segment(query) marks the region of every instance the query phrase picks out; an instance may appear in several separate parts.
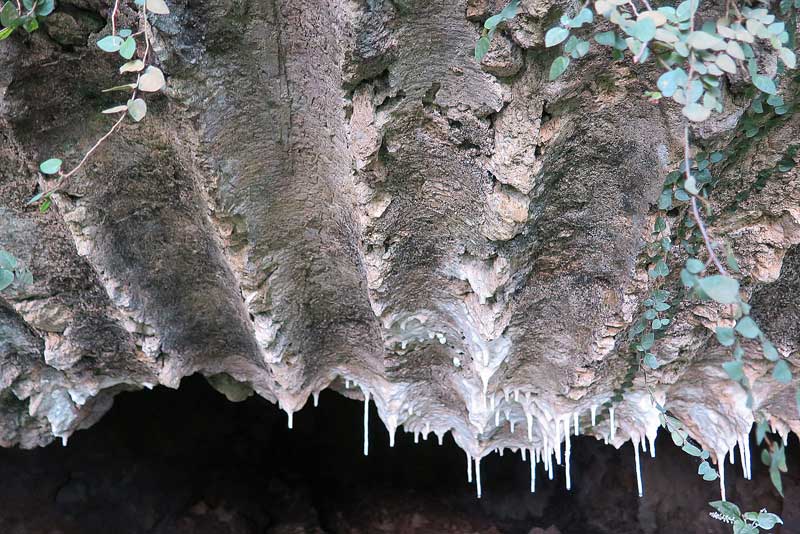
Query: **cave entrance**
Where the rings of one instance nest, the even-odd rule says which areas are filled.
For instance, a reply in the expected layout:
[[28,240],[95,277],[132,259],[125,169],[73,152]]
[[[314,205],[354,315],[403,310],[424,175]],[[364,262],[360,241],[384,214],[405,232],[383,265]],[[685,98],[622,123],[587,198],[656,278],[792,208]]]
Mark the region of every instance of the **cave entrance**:
[[[729,532],[730,527],[708,517],[707,501],[718,499],[718,485],[700,481],[694,461],[676,449],[664,434],[657,440],[657,460],[641,455],[646,497],[637,499],[633,449],[630,443],[617,450],[589,437],[573,440],[571,493],[564,489],[564,467],[559,467],[550,482],[539,465],[536,494],[529,493],[529,467],[518,454],[490,455],[482,461],[484,498],[476,500],[474,487],[466,482],[466,456],[447,436],[440,447],[434,435],[414,445],[413,435],[398,430],[396,447],[388,447],[388,434],[380,423],[370,424],[370,456],[362,456],[362,405],[328,391],[321,393],[319,408],[307,407],[295,415],[293,431],[286,428],[286,415],[264,399],[253,397],[241,403],[231,403],[196,375],[184,380],[179,390],[162,389],[119,394],[111,411],[94,427],[74,434],[66,448],[57,443],[38,450],[0,450],[0,533],[7,534],[335,534],[345,533],[462,534]],[[728,466],[728,497],[744,504],[756,503],[782,515],[787,524],[783,532],[800,532],[799,516],[775,496],[764,469],[754,461],[754,481],[743,481],[739,466]],[[785,478],[786,503],[800,503],[797,479]],[[790,475],[797,472],[797,441],[790,442]],[[378,421],[373,404],[371,418]]]

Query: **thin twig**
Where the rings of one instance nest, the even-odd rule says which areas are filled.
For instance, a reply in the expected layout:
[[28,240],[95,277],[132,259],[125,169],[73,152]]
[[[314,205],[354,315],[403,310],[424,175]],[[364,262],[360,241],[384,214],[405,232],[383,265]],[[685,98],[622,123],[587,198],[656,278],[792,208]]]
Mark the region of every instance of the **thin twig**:
[[[719,260],[714,250],[713,245],[697,206],[697,197],[692,194],[691,201],[692,211],[693,217],[702,235],[707,250],[711,259],[719,271],[723,275],[727,275],[726,271]],[[689,144],[689,127],[687,123],[684,129],[684,164],[686,179],[691,179],[690,165]]]
[[118,12],[119,6],[119,0],[115,0],[115,1],[111,16],[112,30],[112,35],[116,35],[116,17]]

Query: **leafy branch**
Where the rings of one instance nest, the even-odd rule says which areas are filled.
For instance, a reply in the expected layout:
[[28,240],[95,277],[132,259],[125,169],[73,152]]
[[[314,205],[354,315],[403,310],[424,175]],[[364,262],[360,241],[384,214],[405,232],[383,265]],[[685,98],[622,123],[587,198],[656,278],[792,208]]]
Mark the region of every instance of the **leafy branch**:
[[[597,44],[611,48],[613,60],[621,60],[628,51],[634,63],[642,63],[652,56],[664,71],[656,82],[657,90],[644,93],[654,103],[667,96],[681,105],[682,114],[688,120],[683,130],[683,160],[679,169],[668,174],[657,206],[665,214],[657,216],[653,232],[656,240],[648,245],[651,264],[648,273],[653,281],[665,280],[670,273],[667,257],[677,242],[689,256],[679,277],[687,292],[702,300],[712,300],[729,310],[735,321],[734,327],[716,327],[715,334],[721,345],[732,348],[733,360],[723,364],[724,371],[745,390],[748,408],[754,409],[750,382],[744,372],[744,341],[759,340],[764,358],[773,363],[772,376],[778,383],[789,384],[792,380],[792,370],[750,315],[750,305],[741,298],[739,281],[730,275],[739,272],[738,264],[729,247],[713,237],[705,219],[714,213],[708,199],[709,184],[713,181],[708,167],[725,159],[724,152],[691,154],[690,124],[704,122],[715,112],[723,112],[723,78],[740,72],[781,116],[789,110],[778,93],[775,80],[759,72],[753,45],[759,40],[768,42],[779,58],[779,71],[796,68],[796,57],[786,25],[764,8],[739,7],[733,0],[728,0],[725,15],[714,21],[705,21],[698,31],[695,23],[701,0],[685,0],[676,7],[662,6],[654,10],[647,0],[638,8],[633,0],[587,0],[574,16],[562,15],[558,24],[545,33],[545,48],[560,46],[564,52],[551,63],[548,77],[554,81],[566,71],[571,62],[588,55],[591,41],[580,36],[582,27],[595,21],[595,14],[611,23],[616,29],[593,35]],[[645,312],[631,329],[630,340],[654,403],[661,413],[662,423],[678,447],[701,460],[698,472],[706,480],[715,480],[719,475],[708,462],[709,454],[691,440],[681,423],[656,402],[647,380],[647,369],[656,369],[660,364],[652,349],[656,340],[673,318],[671,292],[656,286],[644,302]],[[765,511],[742,514],[737,506],[723,501],[712,502],[720,517],[734,525],[734,532],[747,534],[772,527],[781,521],[779,517]],[[777,490],[782,494],[780,474],[786,470],[783,448],[767,438],[762,419],[757,428],[757,442],[766,444],[761,460],[770,467],[770,476]],[[512,2],[499,14],[485,21],[483,34],[475,47],[475,57],[479,62],[487,52],[497,25],[510,19],[516,12],[516,2]],[[683,228],[679,226],[672,237],[668,231],[666,212],[674,207],[674,201],[682,208]],[[623,387],[632,385],[630,368],[623,384],[608,403],[622,401]],[[745,136],[752,137],[760,130],[748,117],[743,123]],[[783,14],[800,5],[800,0],[781,0]],[[763,97],[753,99],[753,109],[763,113]],[[721,259],[724,251],[726,267]],[[704,249],[705,259],[699,257]]]
[[[151,28],[148,21],[148,12],[156,14],[169,14],[169,9],[163,0],[134,0],[139,8],[139,29],[135,32],[126,28],[118,31],[116,18],[119,12],[120,0],[115,0],[111,15],[112,33],[97,42],[97,46],[103,51],[109,53],[117,53],[126,61],[119,68],[119,74],[135,74],[137,78],[134,82],[105,89],[103,92],[121,91],[131,91],[126,103],[103,110],[103,114],[119,116],[109,130],[95,142],[76,165],[69,171],[63,171],[63,161],[58,158],[51,158],[41,163],[38,170],[46,175],[57,175],[58,182],[46,190],[39,193],[28,201],[28,205],[40,202],[40,211],[46,212],[52,204],[51,195],[64,188],[70,178],[78,172],[101,145],[122,125],[127,116],[137,123],[147,115],[147,105],[141,94],[161,91],[166,85],[164,74],[159,68],[149,64]],[[136,38],[141,38],[144,49],[135,60],[139,43]]]

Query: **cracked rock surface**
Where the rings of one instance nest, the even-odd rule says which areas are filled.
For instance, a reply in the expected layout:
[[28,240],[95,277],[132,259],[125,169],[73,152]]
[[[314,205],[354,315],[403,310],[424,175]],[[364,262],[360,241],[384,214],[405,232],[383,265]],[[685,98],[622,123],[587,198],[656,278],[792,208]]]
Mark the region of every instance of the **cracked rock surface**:
[[[0,299],[0,446],[36,447],[92,425],[109,409],[117,392],[163,385],[176,389],[185,376],[199,372],[232,401],[255,394],[277,404],[293,418],[324,388],[373,403],[389,432],[449,434],[475,460],[505,446],[548,452],[572,425],[615,446],[654,439],[659,422],[639,373],[611,414],[602,406],[624,380],[630,365],[625,337],[650,289],[645,250],[664,176],[680,161],[682,120],[678,109],[640,97],[658,76],[654,68],[613,61],[595,48],[557,83],[546,80],[552,53],[543,46],[543,31],[567,6],[558,2],[522,1],[520,17],[499,33],[482,65],[471,57],[482,19],[503,6],[487,0],[351,0],[200,2],[177,0],[169,17],[154,19],[154,53],[169,82],[165,95],[151,97],[147,120],[125,126],[102,147],[44,215],[24,203],[48,182],[36,172],[37,162],[58,153],[75,162],[111,124],[96,111],[117,103],[99,89],[118,83],[114,62],[91,44],[111,26],[97,30],[110,5],[74,1],[50,29],[0,42],[0,245],[32,269],[34,284],[8,289]],[[743,286],[764,329],[793,367],[800,365],[800,180],[795,169],[775,174],[756,188],[759,171],[774,167],[800,133],[800,119],[790,113],[719,170],[712,232],[727,237],[741,262]],[[749,431],[754,419],[740,388],[725,377],[720,364],[731,356],[714,340],[713,327],[730,319],[723,309],[687,299],[654,349],[664,364],[649,377],[657,399],[671,409],[698,441],[721,460]],[[746,372],[754,386],[755,406],[783,436],[800,430],[794,397],[797,384],[777,385],[755,345],[748,348]],[[730,144],[748,99],[732,92],[725,116],[693,133],[710,149]],[[743,188],[751,192],[744,201],[733,197]]]

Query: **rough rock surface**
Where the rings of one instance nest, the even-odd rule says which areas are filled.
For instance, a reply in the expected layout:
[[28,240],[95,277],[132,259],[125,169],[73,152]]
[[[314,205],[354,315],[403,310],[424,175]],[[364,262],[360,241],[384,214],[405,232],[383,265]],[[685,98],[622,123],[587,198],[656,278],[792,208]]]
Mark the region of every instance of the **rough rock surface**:
[[[200,373],[234,401],[252,392],[278,404],[292,417],[324,388],[373,402],[389,431],[449,434],[471,456],[479,459],[499,447],[552,448],[576,413],[583,432],[616,445],[653,439],[659,422],[640,373],[615,409],[615,431],[606,412],[598,426],[589,425],[589,410],[609,399],[629,368],[624,337],[649,289],[643,252],[664,176],[680,159],[681,114],[670,104],[655,105],[640,96],[655,81],[655,69],[612,61],[596,49],[555,83],[545,81],[552,53],[543,47],[543,30],[568,6],[542,0],[522,1],[522,15],[499,34],[482,66],[471,56],[482,18],[500,6],[477,0],[354,0],[195,2],[176,0],[170,16],[154,20],[154,52],[170,83],[166,96],[150,97],[147,120],[125,126],[102,147],[44,216],[24,202],[48,182],[36,172],[37,162],[58,153],[74,163],[110,125],[97,111],[115,102],[99,89],[117,83],[114,63],[92,45],[109,27],[92,34],[110,9],[104,2],[73,2],[49,30],[0,42],[0,245],[31,267],[35,284],[3,292],[0,308],[0,446],[35,447],[93,424],[108,410],[117,392],[162,384],[176,389],[187,374]],[[795,169],[773,175],[763,187],[754,187],[759,171],[775,166],[800,133],[800,118],[791,114],[722,169],[713,201],[718,214],[711,231],[729,237],[742,265],[743,285],[780,353],[799,366],[800,180]],[[753,421],[742,391],[726,378],[719,364],[730,356],[713,338],[713,326],[729,319],[724,309],[686,300],[655,349],[665,365],[649,376],[657,397],[684,421],[694,437],[721,458],[748,432]],[[754,384],[755,406],[783,434],[800,431],[793,391],[773,381],[757,347],[749,347],[746,372]],[[729,144],[748,99],[732,93],[726,115],[694,133],[705,147]],[[752,190],[736,211],[727,210],[741,188]]]

